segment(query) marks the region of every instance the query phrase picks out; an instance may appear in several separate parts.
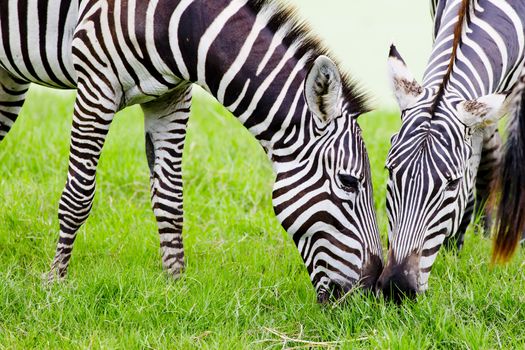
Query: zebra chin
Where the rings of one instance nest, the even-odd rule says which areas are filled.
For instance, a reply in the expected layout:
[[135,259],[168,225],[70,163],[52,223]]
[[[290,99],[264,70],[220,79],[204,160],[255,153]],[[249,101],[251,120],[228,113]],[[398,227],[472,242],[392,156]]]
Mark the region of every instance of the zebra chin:
[[361,269],[360,276],[359,278],[344,277],[344,278],[339,275],[330,278],[325,273],[321,273],[322,276],[319,280],[319,276],[314,276],[312,282],[317,292],[317,301],[322,304],[339,301],[355,291],[361,290],[361,291],[374,293],[377,281],[383,269],[383,263],[381,257],[374,255],[369,255],[368,259]]

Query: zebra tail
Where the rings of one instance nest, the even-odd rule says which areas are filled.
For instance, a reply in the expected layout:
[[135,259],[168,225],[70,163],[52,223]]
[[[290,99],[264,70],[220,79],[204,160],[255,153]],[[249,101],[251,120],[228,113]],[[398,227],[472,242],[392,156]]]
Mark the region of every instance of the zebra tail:
[[508,139],[506,144],[502,163],[500,169],[500,173],[496,181],[496,189],[492,193],[499,193],[497,216],[495,221],[496,233],[494,238],[492,263],[503,263],[508,262],[515,252],[525,227],[525,70],[511,95],[511,105],[509,117]]

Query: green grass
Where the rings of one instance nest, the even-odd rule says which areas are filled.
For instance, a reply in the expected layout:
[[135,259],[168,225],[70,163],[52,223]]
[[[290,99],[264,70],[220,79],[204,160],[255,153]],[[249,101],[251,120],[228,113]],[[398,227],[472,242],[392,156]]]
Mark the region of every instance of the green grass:
[[[195,100],[184,158],[185,200],[185,243],[188,268],[182,279],[174,283],[162,273],[155,222],[149,203],[149,179],[144,150],[143,121],[140,109],[132,108],[118,115],[111,130],[99,167],[97,195],[91,217],[79,233],[66,282],[49,288],[42,285],[42,275],[47,271],[53,255],[58,232],[57,204],[65,180],[73,95],[55,94],[39,90],[31,94],[19,120],[0,148],[0,348],[171,348],[285,348],[309,345],[319,342],[328,347],[398,349],[415,348],[516,349],[525,347],[525,299],[524,256],[521,252],[509,266],[490,269],[488,261],[491,243],[469,231],[465,248],[459,255],[441,251],[431,276],[430,292],[411,303],[398,307],[359,293],[351,296],[346,305],[319,306],[298,252],[273,215],[271,204],[272,171],[264,153],[247,132],[218,105],[199,95]],[[385,233],[386,222],[384,205],[385,173],[383,166],[391,133],[399,126],[396,114],[377,112],[361,118],[373,168],[380,226]]]

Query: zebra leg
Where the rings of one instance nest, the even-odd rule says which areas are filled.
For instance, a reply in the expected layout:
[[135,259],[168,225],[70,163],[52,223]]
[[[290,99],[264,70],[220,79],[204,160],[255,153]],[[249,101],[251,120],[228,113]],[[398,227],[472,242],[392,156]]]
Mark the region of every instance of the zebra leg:
[[151,197],[153,209],[158,225],[163,268],[177,280],[184,268],[184,253],[182,237],[183,223],[183,197],[182,164],[183,150],[192,97],[191,86],[185,85],[157,100],[142,105],[145,116],[146,148],[147,158],[151,176]]
[[13,77],[6,71],[0,68],[0,143],[8,133],[15,122],[23,105],[29,87],[29,83],[20,80]]
[[[96,170],[101,152],[115,112],[117,108],[113,97],[101,95],[109,89],[94,90],[86,85],[79,78],[79,85],[75,104],[71,135],[68,175],[66,184],[60,199],[58,216],[60,227],[60,233],[55,256],[51,266],[51,270],[47,276],[48,282],[52,282],[64,278],[66,274],[77,232],[80,227],[88,218],[94,198]],[[99,97],[92,91],[98,91]]]
[[500,164],[502,152],[502,141],[498,130],[496,130],[485,138],[481,155],[480,163],[477,174],[476,183],[476,206],[475,213],[480,219],[478,229],[482,229],[485,236],[489,236],[492,223],[492,214],[490,206],[486,204],[491,192],[491,185],[498,173],[498,168]]

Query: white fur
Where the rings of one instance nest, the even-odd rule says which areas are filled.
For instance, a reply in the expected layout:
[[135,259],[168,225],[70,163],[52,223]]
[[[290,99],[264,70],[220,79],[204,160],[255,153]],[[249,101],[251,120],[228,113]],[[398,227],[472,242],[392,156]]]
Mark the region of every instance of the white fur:
[[401,81],[411,82],[417,86],[418,90],[422,90],[421,86],[415,81],[414,77],[410,71],[402,61],[395,57],[389,57],[388,62],[388,69],[393,91],[399,106],[402,111],[415,105],[421,94],[415,90],[406,91],[399,83]]
[[[494,124],[506,114],[507,106],[507,96],[503,94],[490,94],[474,100],[461,102],[458,106],[458,116],[463,124],[467,125],[468,127],[481,128]],[[474,105],[474,109],[470,108]]]

